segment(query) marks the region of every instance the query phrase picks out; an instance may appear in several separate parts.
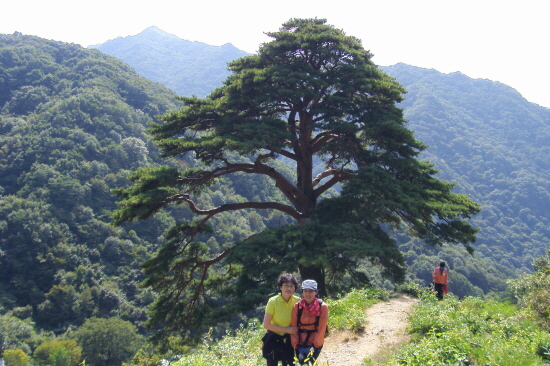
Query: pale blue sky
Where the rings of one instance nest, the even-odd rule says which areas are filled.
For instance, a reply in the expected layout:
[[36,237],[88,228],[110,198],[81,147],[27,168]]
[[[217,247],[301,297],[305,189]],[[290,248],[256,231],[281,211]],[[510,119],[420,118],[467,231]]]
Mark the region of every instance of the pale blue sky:
[[494,0],[465,0],[457,1],[435,0],[334,0],[280,0],[267,2],[255,0],[168,1],[160,0],[147,2],[120,0],[101,0],[81,2],[65,0],[5,0],[0,8],[0,33],[11,34],[15,31],[60,41],[80,44],[85,47],[119,37],[137,34],[152,25],[181,38],[217,46],[230,42],[238,48],[251,53],[256,51],[260,43],[269,41],[263,32],[277,30],[282,23],[291,18],[326,18],[329,23],[362,40],[364,47],[372,52],[376,63],[385,66],[401,62],[420,67],[432,68],[445,73],[459,71],[473,78],[483,78],[501,82],[514,88],[531,102],[550,108],[550,67],[550,37],[549,3],[545,0],[500,1]]

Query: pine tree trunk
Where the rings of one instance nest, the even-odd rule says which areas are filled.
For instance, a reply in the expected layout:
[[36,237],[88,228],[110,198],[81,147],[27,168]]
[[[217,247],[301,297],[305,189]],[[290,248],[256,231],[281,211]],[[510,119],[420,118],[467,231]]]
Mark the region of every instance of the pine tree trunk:
[[302,280],[303,281],[308,279],[312,279],[316,281],[318,285],[318,294],[320,298],[326,296],[325,276],[323,269],[317,266],[308,267],[300,266],[299,269]]

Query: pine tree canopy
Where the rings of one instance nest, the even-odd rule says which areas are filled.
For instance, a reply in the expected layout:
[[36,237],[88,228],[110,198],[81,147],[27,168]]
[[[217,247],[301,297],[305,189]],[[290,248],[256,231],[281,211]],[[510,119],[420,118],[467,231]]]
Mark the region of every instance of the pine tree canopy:
[[[161,294],[152,310],[151,325],[163,324],[159,339],[181,329],[188,334],[202,325],[230,319],[234,314],[248,310],[265,300],[279,274],[286,271],[317,280],[323,295],[342,291],[344,286],[360,286],[368,283],[368,277],[358,269],[362,260],[379,267],[383,275],[398,282],[404,278],[405,270],[403,257],[391,236],[392,230],[405,228],[428,244],[459,243],[470,249],[478,231],[466,221],[481,208],[466,196],[452,192],[454,184],[438,180],[433,165],[418,158],[426,146],[415,139],[397,104],[404,99],[405,89],[371,62],[372,54],[363,48],[359,40],[328,24],[322,19],[291,19],[276,32],[266,33],[272,40],[262,45],[257,54],[241,58],[229,64],[231,74],[220,88],[213,91],[207,98],[181,97],[185,107],[160,119],[165,123],[153,125],[150,130],[164,158],[177,158],[190,154],[200,163],[200,167],[183,171],[168,167],[142,168],[131,176],[133,186],[115,191],[122,200],[112,218],[116,224],[144,219],[172,204],[185,204],[195,214],[196,220],[175,227],[157,256],[142,265],[149,279],[144,283]],[[221,213],[244,209],[277,210],[293,218],[297,224],[272,228],[237,242],[213,255],[199,239],[208,233],[208,220]],[[269,176],[286,200],[279,201],[227,203],[211,209],[200,208],[200,191],[235,173]],[[291,177],[276,168],[276,159],[290,161],[296,175]],[[322,196],[336,186],[342,187],[340,195]]]

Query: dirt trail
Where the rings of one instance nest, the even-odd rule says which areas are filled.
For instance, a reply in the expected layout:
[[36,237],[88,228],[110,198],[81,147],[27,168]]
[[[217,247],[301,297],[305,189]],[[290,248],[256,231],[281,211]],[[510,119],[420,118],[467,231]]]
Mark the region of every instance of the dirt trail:
[[358,334],[347,332],[333,332],[326,340],[320,359],[320,365],[325,365],[327,361],[329,366],[362,366],[365,359],[370,360],[369,365],[378,365],[377,361],[384,359],[384,355],[388,355],[401,344],[409,339],[405,331],[407,324],[407,317],[410,307],[419,300],[409,296],[401,295],[386,302],[379,302],[366,310],[366,319],[367,323],[364,330]]

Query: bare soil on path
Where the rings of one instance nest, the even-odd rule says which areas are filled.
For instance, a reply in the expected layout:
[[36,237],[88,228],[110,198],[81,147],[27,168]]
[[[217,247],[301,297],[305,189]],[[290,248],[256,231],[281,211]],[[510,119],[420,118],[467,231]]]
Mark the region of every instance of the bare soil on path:
[[318,364],[321,365],[340,366],[380,365],[391,353],[395,351],[399,345],[408,342],[409,336],[406,332],[408,314],[411,307],[418,299],[405,295],[398,296],[387,301],[379,302],[366,310],[366,325],[364,330],[358,333],[348,332],[332,332],[326,339]]

